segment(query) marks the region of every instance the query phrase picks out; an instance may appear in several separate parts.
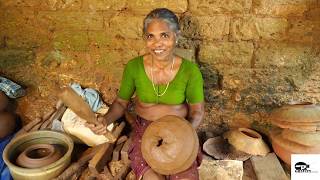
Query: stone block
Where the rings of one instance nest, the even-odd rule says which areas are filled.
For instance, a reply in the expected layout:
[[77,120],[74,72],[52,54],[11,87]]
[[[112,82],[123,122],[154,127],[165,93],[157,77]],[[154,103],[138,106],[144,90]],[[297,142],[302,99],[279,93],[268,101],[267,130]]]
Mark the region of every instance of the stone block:
[[80,51],[84,51],[88,50],[89,42],[88,33],[84,31],[59,31],[54,34],[53,43],[54,48],[60,50],[69,50]]
[[[260,44],[258,48],[255,53],[255,68],[290,68],[299,67],[304,68],[310,67],[311,63],[316,59],[317,53],[311,45],[296,44],[288,43],[278,43],[273,42],[267,43]],[[300,69],[300,71],[302,70],[304,69]]]
[[316,35],[317,31],[317,27],[319,32],[320,28],[320,20],[316,21],[312,20],[307,20],[303,18],[291,18],[293,19],[289,19],[290,24],[290,28],[288,30],[288,37],[287,37],[289,41],[300,42],[304,43],[305,42],[309,43],[314,42],[316,42],[317,38],[319,38],[320,37]]
[[245,16],[243,17],[235,18],[232,20],[231,27],[231,31],[232,39],[239,40],[257,40],[261,39],[270,40],[280,40],[285,38],[285,34],[287,29],[289,25],[288,21],[284,18],[257,17],[253,16]]
[[183,13],[187,11],[188,3],[188,1],[186,0],[178,0],[180,1],[172,0],[164,0],[160,1],[156,0],[129,0],[128,2],[127,0],[127,5],[128,9],[136,14],[140,14],[145,15],[155,8],[164,7],[162,8],[167,8],[171,10],[176,13]]
[[208,40],[221,39],[225,36],[229,34],[230,18],[231,17],[225,16],[191,16],[187,15],[183,17],[182,17],[180,22],[183,36],[188,38],[199,39],[204,39]]
[[29,65],[34,62],[35,58],[34,53],[31,51],[22,50],[4,49],[0,49],[0,68],[7,69],[9,69],[18,66],[24,66]]
[[116,10],[121,10],[125,8],[126,8],[126,4],[127,0],[83,0],[83,7],[82,9],[94,11],[99,11]]
[[7,7],[31,7],[36,8],[40,10],[60,10],[64,9],[69,10],[79,10],[82,4],[81,0],[48,0],[44,1],[34,0],[11,0],[9,1],[4,1],[0,2],[0,6]]
[[250,9],[252,4],[252,0],[202,0],[189,0],[189,4],[190,12],[195,15],[206,15],[204,16],[219,14],[228,14],[233,13],[231,14],[237,13],[239,14],[248,13]]
[[46,26],[50,29],[55,31],[59,31],[67,29],[82,30],[103,30],[103,14],[100,12],[74,12],[76,11],[70,12],[59,12],[59,13],[51,11],[40,11],[37,17],[38,21],[44,26]]
[[40,28],[34,14],[33,10],[26,8],[27,9],[21,8],[10,8],[1,10],[0,19],[5,20],[1,22],[0,29],[1,33],[5,39],[5,46],[12,48],[30,48],[37,47],[48,42],[48,30]]
[[104,48],[112,50],[129,50],[142,51],[145,47],[145,43],[142,39],[126,39],[120,38],[113,36],[111,36],[109,32],[105,31],[89,31],[89,38],[90,44],[96,47],[100,48]]
[[277,16],[303,16],[304,12],[306,12],[307,11],[310,4],[314,4],[317,0],[294,0],[296,1],[288,0],[256,0],[258,1],[253,1],[253,13],[256,14],[266,15]]
[[249,68],[251,65],[251,60],[253,55],[254,47],[252,42],[239,42],[235,43],[229,42],[214,42],[210,44],[200,45],[199,60],[200,62],[210,64],[217,66],[229,66],[234,68],[239,67]]
[[143,21],[144,17],[142,16],[131,16],[127,14],[122,14],[124,15],[114,16],[113,18],[107,19],[105,21],[106,27],[106,31],[112,36],[116,37],[116,36],[127,39],[127,38],[134,39],[141,39],[143,34],[142,30],[143,26]]

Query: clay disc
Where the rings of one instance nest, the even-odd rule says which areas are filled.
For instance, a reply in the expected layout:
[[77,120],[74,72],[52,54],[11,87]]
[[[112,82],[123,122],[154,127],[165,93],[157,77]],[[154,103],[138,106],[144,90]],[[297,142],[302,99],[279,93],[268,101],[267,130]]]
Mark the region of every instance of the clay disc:
[[199,143],[198,138],[196,132],[188,121],[180,117],[171,115],[163,117],[158,120],[151,123],[145,131],[142,138],[141,150],[144,158],[150,167],[155,171],[161,174],[166,175],[175,174],[183,171],[190,167],[196,158],[199,148]]
[[222,138],[221,136],[216,136],[218,137],[210,138],[203,144],[203,150],[208,154],[216,159],[221,160],[237,160],[244,161],[250,158],[252,155],[239,151],[238,151],[229,144],[227,140]]

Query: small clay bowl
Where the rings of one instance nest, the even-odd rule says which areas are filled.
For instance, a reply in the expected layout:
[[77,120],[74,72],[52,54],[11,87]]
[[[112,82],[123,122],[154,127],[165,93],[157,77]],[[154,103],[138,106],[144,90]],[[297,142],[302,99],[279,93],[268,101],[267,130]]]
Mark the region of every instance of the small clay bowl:
[[45,166],[50,164],[56,161],[61,158],[63,154],[62,153],[60,149],[53,145],[49,144],[34,144],[25,149],[17,158],[16,160],[16,164],[22,167],[29,168],[37,168]]
[[228,131],[222,136],[226,139],[228,139],[228,142],[237,150],[253,155],[258,155],[265,156],[270,150],[268,146],[263,140],[260,134],[257,132],[251,129],[245,128],[239,128],[237,129]]

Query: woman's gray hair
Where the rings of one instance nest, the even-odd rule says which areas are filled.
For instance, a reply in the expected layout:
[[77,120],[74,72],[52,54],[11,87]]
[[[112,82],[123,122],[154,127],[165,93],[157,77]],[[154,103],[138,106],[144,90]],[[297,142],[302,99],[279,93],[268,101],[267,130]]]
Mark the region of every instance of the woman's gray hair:
[[179,33],[180,30],[179,23],[177,16],[171,11],[169,9],[163,8],[158,8],[153,10],[152,10],[145,18],[143,22],[143,32],[145,35],[146,31],[146,30],[150,22],[155,19],[160,19],[168,23],[170,29],[176,33]]

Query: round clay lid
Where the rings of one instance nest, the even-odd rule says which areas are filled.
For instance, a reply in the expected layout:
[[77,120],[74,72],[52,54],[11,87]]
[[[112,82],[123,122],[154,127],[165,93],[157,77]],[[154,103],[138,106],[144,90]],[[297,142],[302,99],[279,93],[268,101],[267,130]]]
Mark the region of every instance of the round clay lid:
[[153,122],[148,126],[143,135],[142,140],[141,148],[142,154],[144,158],[150,167],[155,171],[161,174],[166,175],[175,174],[183,171],[190,167],[196,158],[199,148],[199,143],[198,138],[196,132],[188,121],[180,117],[171,115],[163,117],[158,120]]

